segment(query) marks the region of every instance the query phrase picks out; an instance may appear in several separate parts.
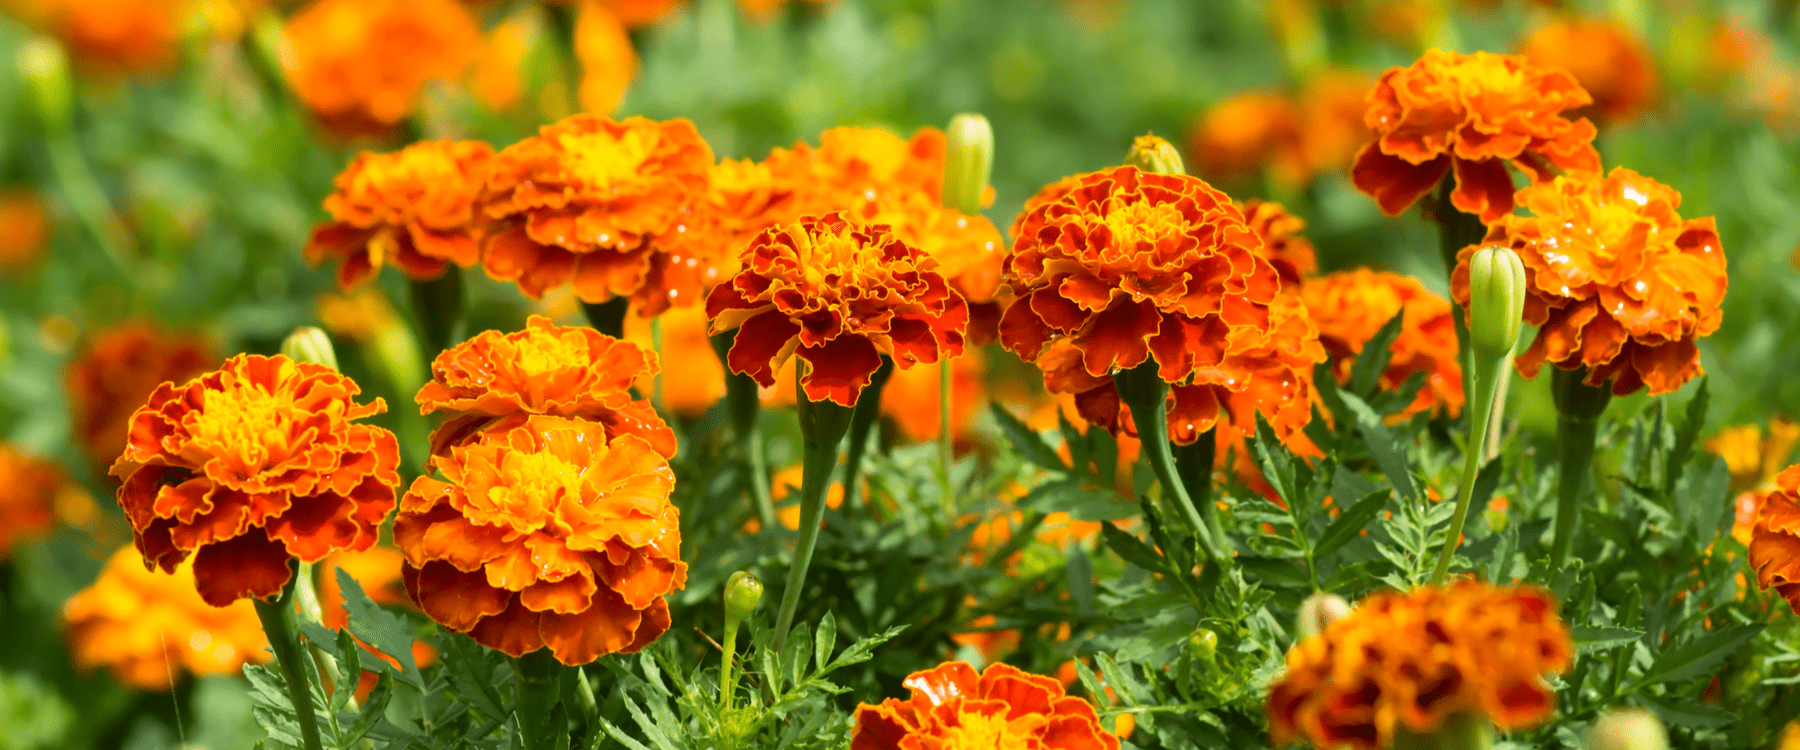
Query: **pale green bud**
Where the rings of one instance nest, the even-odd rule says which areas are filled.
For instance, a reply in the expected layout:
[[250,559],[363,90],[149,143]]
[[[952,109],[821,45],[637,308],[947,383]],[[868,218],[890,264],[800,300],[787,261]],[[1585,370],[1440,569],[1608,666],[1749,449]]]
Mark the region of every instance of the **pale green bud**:
[[1127,156],[1126,164],[1135,167],[1144,172],[1175,175],[1186,174],[1185,164],[1178,150],[1168,141],[1151,133],[1135,139]]
[[1219,639],[1217,633],[1207,628],[1197,628],[1190,636],[1184,646],[1186,654],[1195,661],[1205,664],[1212,664],[1215,658]]
[[745,571],[739,571],[732,574],[726,583],[724,596],[726,624],[728,628],[733,628],[756,609],[762,598],[764,588],[762,582],[754,575]]
[[942,192],[942,205],[969,215],[979,214],[983,194],[989,184],[994,156],[994,135],[988,120],[980,114],[966,113],[954,116],[947,129],[947,145]]
[[298,328],[284,340],[280,350],[282,354],[298,362],[307,362],[325,365],[335,370],[338,365],[334,347],[326,333],[317,327],[305,326]]
[[1335,594],[1319,592],[1308,597],[1301,605],[1296,615],[1295,630],[1295,639],[1300,640],[1321,634],[1333,623],[1350,615],[1352,607],[1345,599]]
[[26,82],[30,100],[38,117],[47,131],[60,132],[68,127],[72,116],[72,98],[68,58],[61,45],[51,38],[39,36],[25,41],[18,50],[16,62],[22,79]]
[[1665,729],[1661,721],[1651,712],[1638,708],[1627,708],[1608,712],[1597,719],[1590,732],[1585,745],[1586,750],[1668,750],[1669,744]]
[[1511,352],[1521,330],[1526,291],[1523,265],[1517,254],[1509,246],[1491,245],[1477,250],[1469,259],[1469,294],[1468,319],[1471,343],[1477,356],[1492,360],[1505,357]]

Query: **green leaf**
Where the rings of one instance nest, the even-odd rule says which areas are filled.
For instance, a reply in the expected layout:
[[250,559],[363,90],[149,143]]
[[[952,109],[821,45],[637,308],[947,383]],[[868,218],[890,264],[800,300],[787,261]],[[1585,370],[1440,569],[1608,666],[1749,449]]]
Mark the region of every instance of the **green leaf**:
[[1081,479],[1071,477],[1045,482],[1032,490],[1017,503],[1017,507],[1045,512],[1067,512],[1074,520],[1090,522],[1118,520],[1136,516],[1140,510],[1136,504],[1120,501],[1117,495],[1110,490],[1083,488]]
[[479,712],[496,721],[505,721],[512,715],[494,684],[496,672],[511,670],[495,670],[496,663],[489,661],[487,650],[463,634],[453,634],[439,641],[447,646],[444,662],[452,684],[458,692],[460,699],[469,703]]
[[1094,585],[1094,572],[1091,562],[1081,544],[1070,544],[1066,557],[1068,562],[1065,573],[1069,591],[1080,612],[1092,612],[1095,596]]
[[830,666],[822,669],[817,673],[821,676],[837,669],[867,661],[875,648],[897,636],[909,626],[902,625],[889,628],[882,633],[860,639],[840,653]]
[[380,652],[398,661],[403,671],[398,677],[421,692],[425,692],[425,683],[413,658],[414,635],[403,619],[385,610],[368,598],[355,578],[340,567],[335,570],[344,602],[344,606],[348,617],[347,626],[351,633]]
[[797,623],[790,632],[788,639],[781,652],[781,665],[786,671],[784,678],[788,680],[790,685],[798,685],[804,680],[812,646],[811,631],[805,623]]
[[1666,722],[1673,725],[1704,728],[1730,726],[1738,720],[1734,713],[1718,707],[1698,702],[1677,704],[1666,697],[1658,697],[1641,692],[1633,696]]
[[990,410],[996,423],[1017,452],[1027,461],[1042,468],[1059,473],[1068,473],[1070,469],[1047,443],[1035,432],[1015,417],[997,402],[990,402]]
[[1753,638],[1766,627],[1762,624],[1728,626],[1711,632],[1683,646],[1661,652],[1639,683],[1647,685],[1662,682],[1677,682],[1710,673],[1726,660],[1739,647]]
[[1392,484],[1396,492],[1408,503],[1418,503],[1419,491],[1416,485],[1407,460],[1405,446],[1395,439],[1377,414],[1361,399],[1347,392],[1340,392],[1346,406],[1356,417],[1357,427],[1370,451],[1371,457]]
[[1643,631],[1631,628],[1590,626],[1576,626],[1571,629],[1571,638],[1579,649],[1585,651],[1603,650],[1631,643],[1637,640],[1643,635]]
[[830,663],[830,657],[835,645],[837,627],[834,615],[828,610],[821,620],[817,633],[814,638],[814,662],[820,670]]
[[1155,552],[1153,548],[1131,534],[1121,530],[1111,523],[1102,523],[1101,533],[1107,547],[1127,562],[1153,573],[1168,573],[1170,570],[1164,558]]
[[[1702,376],[1694,396],[1687,403],[1685,411],[1685,419],[1680,427],[1676,429],[1675,444],[1668,457],[1666,475],[1670,492],[1675,482],[1680,476],[1705,425],[1705,417],[1710,405],[1709,377]],[[1781,457],[1784,466],[1787,456]]]
[[1391,355],[1390,347],[1402,329],[1405,310],[1394,315],[1374,336],[1365,343],[1352,368],[1350,390],[1354,395],[1365,397],[1372,394],[1381,374],[1387,370]]
[[1088,442],[1085,434],[1071,423],[1059,408],[1058,415],[1059,430],[1070,453],[1070,464],[1075,475],[1085,475],[1090,455]]
[[1386,489],[1378,489],[1366,495],[1345,509],[1327,527],[1314,544],[1314,559],[1326,557],[1353,539],[1386,507],[1391,491]]
[[1284,502],[1291,504],[1299,502],[1293,457],[1274,434],[1272,428],[1259,410],[1255,413],[1256,433],[1251,443],[1252,452],[1264,476]]

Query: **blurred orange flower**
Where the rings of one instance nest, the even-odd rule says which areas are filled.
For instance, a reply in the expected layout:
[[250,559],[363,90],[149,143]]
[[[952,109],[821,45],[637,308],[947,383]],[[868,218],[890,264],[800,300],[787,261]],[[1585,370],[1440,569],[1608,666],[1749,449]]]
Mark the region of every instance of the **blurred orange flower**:
[[155,74],[172,68],[178,60],[185,23],[194,5],[187,0],[43,0],[39,2],[6,3],[6,9],[36,22],[63,41],[75,65],[82,71],[106,76]]
[[415,111],[426,84],[434,79],[457,80],[472,61],[481,41],[480,25],[464,4],[453,0],[316,0],[287,20],[283,64],[289,85],[326,129],[341,136],[388,134]]
[[[880,412],[892,420],[907,441],[920,442],[936,439],[940,431],[940,414],[941,374],[938,367],[917,367],[905,370],[896,370],[882,391]],[[966,439],[970,422],[977,410],[985,407],[987,400],[983,383],[986,370],[985,358],[980,349],[968,349],[962,356],[952,360],[951,409],[952,438],[958,441]]]
[[1053,678],[1026,673],[1005,663],[991,664],[981,673],[965,662],[947,662],[933,669],[910,674],[903,683],[912,694],[908,700],[889,698],[879,704],[860,704],[856,711],[850,750],[896,750],[921,748],[972,749],[981,747],[1036,748],[1043,750],[1119,750],[1119,738],[1101,728],[1096,713],[1088,701],[1067,695],[1062,685]]
[[0,190],[0,273],[15,273],[32,265],[42,254],[51,237],[51,223],[47,210],[36,191],[27,187],[8,187]]
[[1520,53],[1539,68],[1567,70],[1593,98],[1592,108],[1602,122],[1622,122],[1635,118],[1656,99],[1659,82],[1655,61],[1648,47],[1623,24],[1617,21],[1564,16],[1535,29],[1521,46]]
[[1189,134],[1189,149],[1196,159],[1197,173],[1214,180],[1232,180],[1260,175],[1266,169],[1275,181],[1289,185],[1299,185],[1309,180],[1310,172],[1301,141],[1303,129],[1299,109],[1287,94],[1271,91],[1250,91],[1231,95],[1215,103],[1196,121]]
[[[725,394],[725,372],[712,345],[707,331],[708,321],[703,307],[693,306],[673,308],[657,317],[661,327],[661,347],[653,347],[650,321],[638,314],[628,315],[625,320],[626,339],[646,351],[657,351],[660,362],[667,366],[661,369],[660,400],[664,408],[684,416],[697,417],[717,403]],[[648,394],[658,390],[656,374],[644,373],[637,378],[636,384],[640,393]]]
[[1372,132],[1363,119],[1367,110],[1366,97],[1374,82],[1363,72],[1347,69],[1328,69],[1312,77],[1300,92],[1298,100],[1300,121],[1307,125],[1301,129],[1301,144],[1310,170],[1315,173],[1340,172],[1349,166],[1358,149],[1372,137]]
[[302,254],[314,267],[332,259],[338,260],[337,281],[344,290],[369,279],[391,262],[411,279],[424,280],[441,277],[450,262],[467,269],[479,261],[482,229],[475,205],[486,183],[493,150],[485,141],[420,141],[393,153],[361,152],[335,179],[335,189],[322,203],[333,218],[314,227]]
[[1308,308],[1320,331],[1319,337],[1333,363],[1333,370],[1340,383],[1347,383],[1356,359],[1366,344],[1396,315],[1405,310],[1400,332],[1389,348],[1390,357],[1387,369],[1379,376],[1378,387],[1385,392],[1397,389],[1415,373],[1425,373],[1426,380],[1416,399],[1401,414],[1402,418],[1426,410],[1453,416],[1459,414],[1465,399],[1457,341],[1450,302],[1428,290],[1416,278],[1358,268],[1307,281],[1301,290]]
[[360,343],[372,343],[385,332],[403,324],[380,285],[360,285],[346,292],[327,291],[315,298],[314,311],[322,327],[332,334],[349,338]]
[[1759,586],[1765,591],[1772,588],[1787,601],[1796,614],[1800,614],[1800,501],[1800,465],[1783,470],[1775,479],[1775,487],[1768,492],[1756,512],[1748,553],[1748,561],[1757,578]]
[[566,417],[602,423],[610,436],[635,435],[666,457],[675,456],[675,436],[647,401],[634,400],[629,389],[638,378],[655,374],[660,370],[655,353],[634,344],[606,336],[590,328],[558,326],[542,316],[531,316],[524,330],[508,334],[487,330],[439,354],[432,364],[432,379],[415,396],[423,415],[445,410],[453,413],[431,436],[433,455],[448,455],[452,446],[477,439],[480,431],[517,424],[533,414]]
[[1506,164],[1519,168],[1536,184],[1551,179],[1553,167],[1569,174],[1594,175],[1600,171],[1599,155],[1591,143],[1597,131],[1587,118],[1571,121],[1561,113],[1590,105],[1593,100],[1567,71],[1539,68],[1520,57],[1478,52],[1466,55],[1432,48],[1411,66],[1386,70],[1369,96],[1365,121],[1378,136],[1358,153],[1350,173],[1353,184],[1376,201],[1384,212],[1394,217],[1437,186],[1446,173],[1454,171],[1455,187],[1450,199],[1455,209],[1493,223],[1513,210],[1513,183]]
[[64,471],[55,462],[22,453],[12,445],[0,442],[0,476],[6,477],[4,489],[0,489],[0,561],[7,559],[19,542],[46,535],[54,529],[56,520],[54,511],[57,494],[67,481]]
[[634,652],[658,638],[671,624],[665,595],[684,586],[687,566],[680,559],[679,510],[668,501],[676,478],[661,454],[646,441],[632,434],[612,434],[599,422],[533,415],[522,422],[494,426],[430,459],[443,480],[421,475],[405,495],[393,534],[406,557],[403,575],[408,595],[428,616],[452,631],[468,633],[477,642],[515,657],[548,647],[563,664],[581,666],[604,654]]
[[219,362],[211,346],[197,336],[164,333],[147,321],[135,320],[99,330],[70,363],[65,375],[65,385],[70,401],[74,439],[89,456],[103,465],[109,465],[124,450],[132,413],[164,382],[184,382]]
[[639,68],[639,60],[625,27],[620,18],[605,6],[629,4],[611,0],[581,0],[574,31],[574,48],[582,69],[578,98],[584,110],[594,114],[607,115],[617,109]]
[[128,545],[113,553],[95,582],[66,601],[61,615],[67,627],[73,661],[83,670],[106,666],[117,681],[135,690],[168,692],[173,686],[178,668],[195,675],[235,675],[245,664],[269,661],[268,644],[257,613],[249,601],[235,601],[223,607],[214,606],[197,595],[193,564],[184,561],[167,575],[152,571],[134,547]]
[[[1611,380],[1614,394],[1625,395],[1647,386],[1651,396],[1673,392],[1702,371],[1696,340],[1717,330],[1722,316],[1720,306],[1727,289],[1726,260],[1713,218],[1682,220],[1677,213],[1682,196],[1670,187],[1620,166],[1604,177],[1562,177],[1520,190],[1517,198],[1534,216],[1509,215],[1490,226],[1483,244],[1506,243],[1519,253],[1525,267],[1528,293],[1524,313],[1525,322],[1541,327],[1530,348],[1515,360],[1520,373],[1530,379],[1546,361],[1566,370],[1588,367],[1585,383],[1596,387]],[[1480,245],[1463,248],[1452,276],[1452,293],[1459,304],[1468,304],[1468,259]]]
[[1770,417],[1767,438],[1758,424],[1748,424],[1722,427],[1716,435],[1706,440],[1703,446],[1710,452],[1725,460],[1732,479],[1732,487],[1742,489],[1761,485],[1773,489],[1773,481],[1788,463],[1796,445],[1800,445],[1800,425],[1782,415]]
[[1544,673],[1565,671],[1572,663],[1575,647],[1549,593],[1531,586],[1501,587],[1466,579],[1443,587],[1424,586],[1408,592],[1382,591],[1363,599],[1349,616],[1329,624],[1322,633],[1299,642],[1287,652],[1287,672],[1272,688],[1267,702],[1272,744],[1282,746],[1307,740],[1315,746],[1367,750],[1389,747],[1399,730],[1420,734],[1436,730],[1451,714],[1466,713],[1484,717],[1504,731],[1540,723],[1554,711],[1555,693],[1544,681]]
[[685,0],[593,0],[629,27],[635,29],[656,23],[685,2]]
[[1247,223],[1264,242],[1263,255],[1274,267],[1280,277],[1283,291],[1298,289],[1303,279],[1318,271],[1315,249],[1311,242],[1299,233],[1307,226],[1305,220],[1291,214],[1282,204],[1251,198],[1238,205]]
[[763,387],[774,386],[774,375],[795,353],[808,364],[799,384],[811,401],[829,400],[851,407],[881,364],[881,355],[892,357],[899,371],[961,355],[968,314],[966,304],[937,270],[937,261],[900,241],[887,225],[861,225],[836,212],[769,229],[755,237],[740,253],[741,271],[728,283],[715,287],[705,307],[715,333],[740,328],[726,362],[731,370],[750,375]]
[[200,596],[215,607],[243,598],[276,596],[291,578],[290,557],[313,563],[336,550],[364,550],[375,543],[381,523],[395,504],[399,461],[396,437],[386,429],[353,422],[386,411],[382,399],[360,405],[352,399],[361,389],[348,378],[323,365],[290,360],[284,356],[239,355],[181,386],[164,382],[131,418],[127,447],[110,472],[124,480],[117,493],[144,559],[170,573],[192,553]]
[[469,76],[469,89],[483,107],[495,112],[513,112],[524,104],[528,85],[526,67],[534,47],[543,42],[545,36],[542,6],[530,5],[508,15],[484,34]]
[[515,283],[528,298],[541,300],[547,291],[569,284],[581,300],[594,304],[644,291],[654,253],[664,251],[665,234],[676,231],[684,214],[705,191],[714,155],[689,121],[681,118],[660,123],[637,116],[621,121],[583,113],[541,128],[539,134],[506,148],[495,157],[485,212],[499,224],[486,243],[483,265],[490,278]]

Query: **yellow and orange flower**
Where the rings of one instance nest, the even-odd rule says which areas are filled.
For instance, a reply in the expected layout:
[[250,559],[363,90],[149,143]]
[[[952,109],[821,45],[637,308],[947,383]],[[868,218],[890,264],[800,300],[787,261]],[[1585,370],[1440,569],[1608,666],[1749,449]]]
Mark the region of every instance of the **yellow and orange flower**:
[[741,271],[728,283],[715,287],[705,306],[714,333],[739,328],[726,362],[732,371],[750,375],[763,387],[773,386],[775,373],[796,353],[807,365],[799,383],[809,400],[852,406],[886,354],[902,370],[962,354],[968,315],[967,305],[939,272],[936,260],[901,241],[887,225],[861,225],[836,212],[769,229],[756,236],[740,253]]
[[[1720,306],[1727,289],[1726,258],[1712,217],[1684,220],[1677,214],[1682,196],[1668,186],[1620,166],[1603,177],[1562,177],[1520,190],[1517,199],[1533,216],[1510,215],[1491,225],[1482,244],[1509,244],[1523,260],[1528,292],[1524,312],[1525,322],[1541,327],[1530,348],[1514,361],[1520,373],[1531,379],[1545,362],[1566,370],[1588,367],[1585,383],[1595,387],[1612,380],[1613,393],[1624,396],[1646,386],[1651,396],[1672,392],[1702,371],[1696,340],[1717,330],[1722,317]],[[1452,294],[1461,305],[1468,303],[1468,259],[1479,245],[1462,249],[1452,279]]]
[[482,39],[479,24],[464,4],[453,0],[317,0],[288,19],[284,36],[287,43],[283,62],[288,83],[325,129],[340,136],[388,134],[414,113],[427,83],[436,80],[457,80],[471,63]]
[[145,562],[170,573],[192,554],[199,593],[208,603],[221,607],[242,598],[276,596],[291,578],[290,557],[313,563],[336,550],[364,550],[376,542],[380,524],[395,505],[399,461],[396,437],[386,429],[354,422],[386,410],[382,399],[363,405],[352,400],[361,390],[352,380],[323,365],[294,361],[284,356],[240,355],[181,386],[164,382],[131,418],[127,446],[110,472],[124,481],[117,493]]
[[1552,178],[1554,168],[1569,174],[1594,175],[1600,171],[1599,155],[1591,143],[1597,131],[1587,118],[1570,121],[1563,113],[1590,105],[1593,100],[1566,70],[1539,68],[1520,57],[1478,52],[1469,55],[1432,49],[1409,67],[1388,69],[1369,95],[1365,122],[1378,136],[1358,153],[1350,173],[1354,186],[1376,200],[1386,214],[1396,216],[1438,185],[1446,173],[1454,172],[1453,207],[1490,223],[1512,212],[1514,188],[1509,163],[1539,184]]
[[1593,111],[1602,122],[1620,122],[1630,120],[1646,109],[1657,96],[1659,80],[1655,61],[1648,47],[1623,24],[1617,21],[1566,16],[1550,22],[1532,32],[1521,47],[1520,53],[1533,64],[1543,69],[1563,69],[1573,75],[1579,85],[1593,97]]
[[[708,335],[708,321],[703,308],[695,306],[673,308],[658,317],[661,328],[661,347],[657,349],[659,361],[668,365],[658,374],[644,373],[635,381],[640,394],[658,393],[663,408],[688,417],[696,417],[704,413],[723,397],[726,389],[725,372]],[[650,321],[635,313],[625,318],[625,338],[647,352],[653,349]]]
[[1213,180],[1230,180],[1258,176],[1266,170],[1276,182],[1297,186],[1308,180],[1311,173],[1301,141],[1303,129],[1299,109],[1288,94],[1274,91],[1252,91],[1232,95],[1214,104],[1195,122],[1189,133],[1189,148],[1195,159],[1197,173]]
[[1281,280],[1283,291],[1298,289],[1303,279],[1319,271],[1313,243],[1299,233],[1307,226],[1305,220],[1290,213],[1279,203],[1252,198],[1238,205],[1247,223],[1264,242],[1263,256],[1273,265]]
[[611,434],[602,423],[548,416],[531,416],[520,422],[498,424],[432,458],[431,465],[444,479],[420,476],[405,495],[393,534],[407,559],[402,573],[409,596],[433,621],[513,657],[548,647],[561,663],[581,666],[604,654],[635,652],[657,639],[671,624],[664,596],[685,586],[686,566],[680,559],[679,511],[669,501],[675,478],[665,459],[651,444],[632,434]]
[[1787,466],[1796,446],[1800,444],[1800,425],[1783,416],[1777,415],[1770,418],[1766,438],[1761,426],[1755,424],[1735,425],[1721,428],[1719,433],[1704,442],[1706,450],[1724,459],[1732,479],[1731,486],[1737,489],[1760,487],[1773,490],[1775,477]]
[[738,255],[754,236],[773,226],[793,221],[800,216],[797,194],[807,180],[808,164],[777,147],[765,161],[724,159],[709,169],[708,189],[697,201],[667,244],[667,252],[653,255],[644,293],[637,298],[643,313],[652,317],[670,306],[698,306],[715,285],[729,280],[740,268]]
[[1800,614],[1800,465],[1783,470],[1775,479],[1775,487],[1767,493],[1756,513],[1748,550],[1748,561],[1763,591],[1772,588],[1787,601],[1796,614]]
[[539,134],[506,148],[495,157],[485,211],[498,224],[486,243],[483,265],[490,278],[516,284],[527,297],[541,300],[546,292],[568,284],[584,302],[597,303],[647,290],[653,255],[660,252],[706,189],[714,155],[690,122],[681,118],[660,123],[637,116],[620,121],[584,113],[541,128]]
[[484,190],[493,151],[485,141],[420,141],[393,153],[361,152],[335,179],[335,191],[324,200],[324,207],[333,218],[314,227],[304,249],[304,258],[315,267],[333,258],[339,262],[337,277],[340,288],[347,289],[373,277],[390,262],[412,279],[427,280],[442,276],[450,262],[467,269],[480,261],[481,227],[475,204]]
[[1400,331],[1390,346],[1389,364],[1378,380],[1381,390],[1395,390],[1415,373],[1425,373],[1426,380],[1416,399],[1402,413],[1402,417],[1428,410],[1453,416],[1459,414],[1465,399],[1457,341],[1450,302],[1430,291],[1413,277],[1359,268],[1309,280],[1302,286],[1302,294],[1313,319],[1320,327],[1320,339],[1333,362],[1333,370],[1340,383],[1348,382],[1354,362],[1367,343],[1395,316],[1405,311]]
[[51,230],[50,218],[41,198],[35,190],[23,187],[0,188],[0,273],[15,273],[32,265],[42,254],[49,241]]
[[889,698],[879,704],[858,705],[850,750],[912,750],[918,748],[1032,748],[1042,750],[1119,750],[1119,738],[1101,727],[1094,709],[1086,700],[1066,695],[1063,686],[1054,678],[1026,673],[1005,663],[992,664],[979,673],[966,662],[947,662],[933,669],[910,674],[903,683],[912,694],[908,700]]
[[[921,367],[895,371],[882,391],[881,414],[892,420],[906,441],[921,442],[936,439],[940,432],[941,373],[937,367]],[[961,357],[952,360],[951,387],[951,412],[952,438],[958,442],[966,439],[970,423],[977,410],[985,407],[987,399],[984,393],[983,380],[986,370],[985,358],[979,349],[970,349]]]
[[127,545],[113,554],[94,583],[74,595],[63,606],[62,616],[67,628],[73,660],[82,670],[106,666],[118,681],[133,689],[166,692],[174,685],[178,668],[194,675],[230,675],[238,673],[244,664],[268,662],[267,642],[257,613],[249,601],[235,601],[224,607],[213,606],[198,596],[192,563],[183,562],[167,575],[152,571],[134,547]]
[[52,531],[56,523],[55,500],[67,480],[61,468],[55,462],[22,453],[9,444],[0,443],[0,476],[6,477],[5,488],[0,490],[0,561],[9,558],[13,549],[19,542],[45,535]]
[[166,333],[145,321],[131,321],[98,331],[69,365],[64,381],[70,402],[75,440],[92,459],[107,466],[124,451],[132,413],[164,382],[184,382],[219,362],[211,347],[199,337]]
[[432,379],[415,396],[423,415],[445,410],[453,414],[431,436],[433,455],[448,455],[450,446],[477,439],[477,432],[518,423],[533,415],[565,417],[601,423],[612,437],[634,434],[667,458],[675,456],[676,437],[647,401],[634,400],[629,389],[636,380],[659,372],[657,356],[643,347],[598,333],[591,328],[558,326],[542,316],[531,316],[524,330],[507,334],[487,330],[439,354],[432,364]]
[[1404,593],[1386,590],[1364,599],[1349,616],[1329,624],[1323,632],[1299,642],[1287,653],[1287,671],[1272,688],[1267,702],[1273,744],[1283,746],[1305,740],[1318,747],[1373,749],[1390,747],[1397,732],[1425,733],[1437,729],[1450,715],[1467,713],[1485,718],[1504,731],[1540,723],[1554,711],[1555,693],[1544,681],[1544,674],[1568,669],[1575,653],[1568,629],[1557,614],[1551,594],[1531,586],[1501,587],[1466,579],[1443,587],[1426,586]]
[[546,22],[544,6],[528,5],[504,17],[501,21],[485,32],[468,77],[468,87],[473,96],[488,110],[498,112],[513,112],[524,106],[529,85],[526,68],[533,50],[546,41]]

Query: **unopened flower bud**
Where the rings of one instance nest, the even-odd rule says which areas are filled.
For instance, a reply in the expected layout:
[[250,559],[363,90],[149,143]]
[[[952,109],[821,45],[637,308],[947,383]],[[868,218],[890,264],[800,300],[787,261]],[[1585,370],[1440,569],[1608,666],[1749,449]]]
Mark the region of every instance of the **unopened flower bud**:
[[1187,656],[1192,660],[1206,664],[1211,664],[1214,660],[1216,653],[1218,641],[1218,636],[1214,631],[1204,628],[1197,628],[1189,637],[1184,647]]
[[756,577],[747,571],[739,571],[732,574],[726,583],[724,596],[725,608],[725,617],[728,628],[733,628],[756,609],[763,595],[763,583]]
[[1510,354],[1520,333],[1526,293],[1523,265],[1517,254],[1507,246],[1491,245],[1478,250],[1469,258],[1469,302],[1468,311],[1470,339],[1477,356],[1490,359],[1502,358]]
[[21,45],[17,54],[17,65],[21,76],[26,83],[36,113],[46,130],[59,132],[69,127],[72,111],[72,99],[68,58],[60,44],[51,38],[39,36],[28,40]]
[[1296,615],[1295,632],[1296,641],[1323,633],[1329,625],[1348,616],[1351,612],[1351,606],[1345,599],[1335,594],[1320,592],[1309,596],[1301,605]]
[[942,192],[942,205],[970,215],[980,212],[983,194],[986,190],[990,179],[994,155],[994,135],[988,120],[980,114],[965,113],[954,116],[947,129],[947,144]]
[[1608,712],[1597,719],[1590,732],[1585,745],[1586,750],[1668,750],[1669,745],[1665,729],[1661,721],[1651,712],[1637,708],[1628,708]]
[[335,350],[326,333],[320,328],[308,326],[298,328],[284,340],[280,350],[282,354],[298,362],[308,362],[325,365],[335,370],[338,365]]
[[1145,172],[1176,175],[1186,174],[1185,164],[1178,150],[1168,141],[1151,133],[1135,139],[1126,159],[1126,164],[1133,166]]

